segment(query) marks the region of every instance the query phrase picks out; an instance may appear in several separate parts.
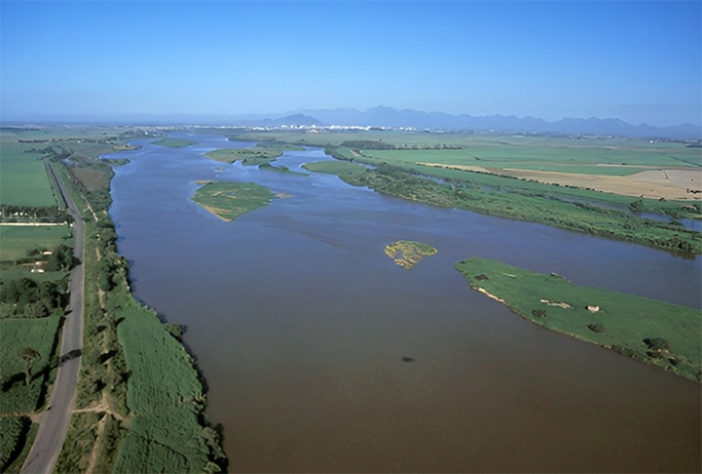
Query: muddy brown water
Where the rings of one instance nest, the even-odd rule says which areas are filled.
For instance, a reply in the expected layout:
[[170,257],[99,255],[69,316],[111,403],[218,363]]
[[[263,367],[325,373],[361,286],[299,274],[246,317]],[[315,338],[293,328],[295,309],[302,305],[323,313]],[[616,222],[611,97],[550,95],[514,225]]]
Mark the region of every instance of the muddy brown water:
[[[244,146],[216,136],[176,135],[199,143],[184,149],[170,149],[142,142],[142,150],[119,154],[132,162],[115,170],[111,214],[117,225],[120,252],[131,261],[135,295],[171,322],[188,325],[185,338],[209,384],[209,419],[223,425],[231,472],[394,472],[700,471],[700,385],[582,342],[534,326],[496,302],[470,289],[452,264],[473,256],[493,258],[537,271],[556,272],[577,283],[633,293],[700,308],[700,258],[688,260],[648,248],[586,236],[543,226],[416,204],[347,185],[334,176],[314,173],[296,176],[210,161],[202,153],[216,148]],[[199,180],[254,181],[291,196],[225,224],[190,200]],[[394,264],[383,252],[385,244],[400,239],[419,240],[440,250],[409,272]],[[287,153],[274,164],[301,171],[300,164],[329,158],[319,148]]]

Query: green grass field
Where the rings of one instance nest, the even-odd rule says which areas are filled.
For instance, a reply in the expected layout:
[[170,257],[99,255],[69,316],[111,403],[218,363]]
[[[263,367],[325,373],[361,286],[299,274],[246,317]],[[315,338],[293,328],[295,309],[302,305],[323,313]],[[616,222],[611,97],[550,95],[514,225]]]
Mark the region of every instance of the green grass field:
[[35,248],[53,249],[62,243],[66,243],[70,235],[71,229],[65,225],[58,226],[0,226],[0,261],[13,261],[19,258],[26,256],[27,252]]
[[323,161],[306,163],[301,166],[308,171],[332,174],[348,174],[363,173],[366,169],[359,165],[346,161],[331,160],[329,161]]
[[[0,366],[4,390],[0,391],[0,413],[31,413],[38,408],[45,377],[44,370],[49,370],[52,354],[61,317],[57,315],[38,319],[0,319]],[[26,386],[25,375],[25,363],[19,353],[26,347],[30,347],[39,353],[39,357],[32,362],[30,374],[30,384]]]
[[24,444],[27,432],[31,423],[28,417],[10,417],[6,418],[0,418],[0,472],[7,472],[7,469],[19,455]]
[[128,434],[120,446],[115,467],[115,472],[202,472],[208,462],[208,447],[203,437],[203,427],[198,423],[199,408],[204,408],[204,396],[192,360],[183,347],[166,329],[154,313],[142,307],[128,296],[117,313],[117,317],[124,319],[118,326],[119,337],[123,346],[127,364],[131,374],[128,381],[128,407],[134,416]]
[[233,220],[245,213],[271,203],[274,196],[272,192],[265,187],[254,183],[224,182],[212,182],[204,185],[196,191],[192,199],[197,203],[221,219],[227,221]]
[[9,142],[4,139],[0,141],[0,203],[7,205],[29,206],[34,207],[55,206],[56,204],[42,158],[45,154],[36,152],[28,153],[24,151],[37,146],[29,144]]
[[498,261],[478,258],[472,258],[455,265],[474,289],[487,293],[494,299],[498,299],[512,310],[535,324],[612,350],[640,361],[657,366],[687,378],[700,381],[702,376],[700,347],[702,316],[699,310],[642,297],[595,288],[577,286],[560,276],[535,273],[511,266]]
[[164,138],[153,142],[153,144],[171,148],[183,148],[195,144],[195,142],[180,139],[170,138]]

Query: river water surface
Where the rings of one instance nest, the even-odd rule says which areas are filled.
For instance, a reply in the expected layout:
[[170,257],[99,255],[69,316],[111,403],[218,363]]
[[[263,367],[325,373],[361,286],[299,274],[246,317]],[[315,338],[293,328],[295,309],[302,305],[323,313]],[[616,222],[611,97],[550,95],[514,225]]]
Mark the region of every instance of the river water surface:
[[[119,251],[131,261],[134,294],[170,322],[188,325],[185,338],[209,384],[209,418],[223,425],[231,472],[436,471],[700,471],[700,385],[583,342],[538,328],[471,288],[453,267],[455,262],[478,255],[537,271],[556,272],[577,283],[633,293],[700,308],[700,258],[688,260],[644,247],[586,236],[543,226],[416,204],[345,184],[335,176],[313,173],[301,176],[215,162],[202,155],[208,150],[247,146],[210,135],[173,135],[199,143],[183,149],[166,148],[141,141],[141,150],[118,154],[132,161],[114,171],[112,215],[119,235]],[[190,200],[200,180],[253,181],[293,197],[279,199],[232,222],[223,222]],[[384,255],[384,245],[399,239],[419,240],[440,250],[408,272]],[[301,172],[301,163],[330,159],[319,148],[287,153],[275,162]]]

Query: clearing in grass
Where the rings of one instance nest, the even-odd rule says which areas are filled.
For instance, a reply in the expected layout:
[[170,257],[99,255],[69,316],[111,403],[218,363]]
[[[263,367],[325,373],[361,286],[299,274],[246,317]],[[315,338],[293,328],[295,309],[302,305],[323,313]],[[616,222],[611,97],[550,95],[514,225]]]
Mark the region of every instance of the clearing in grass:
[[233,220],[245,213],[266,205],[272,201],[274,194],[266,187],[253,183],[227,182],[209,182],[196,191],[192,199],[201,206],[221,219],[228,222]]
[[596,288],[578,286],[556,274],[549,275],[527,271],[498,261],[479,258],[472,258],[456,264],[456,269],[462,273],[472,288],[506,305],[513,311],[537,325],[613,350],[618,353],[649,364],[657,366],[692,380],[702,380],[700,345],[702,317],[699,310],[647,298]]

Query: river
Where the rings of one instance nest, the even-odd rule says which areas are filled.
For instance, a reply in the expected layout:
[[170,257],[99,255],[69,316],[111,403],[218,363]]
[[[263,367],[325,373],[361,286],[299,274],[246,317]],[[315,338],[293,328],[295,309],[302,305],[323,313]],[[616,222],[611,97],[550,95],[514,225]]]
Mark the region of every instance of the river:
[[[645,247],[601,239],[539,225],[416,204],[343,183],[337,176],[305,172],[299,165],[329,158],[319,148],[287,153],[273,164],[307,173],[307,177],[212,161],[203,155],[208,150],[248,146],[218,136],[184,133],[172,136],[198,142],[184,149],[170,149],[139,140],[142,149],[118,155],[131,163],[115,169],[110,212],[117,226],[119,251],[130,260],[134,294],[170,322],[187,325],[186,341],[208,381],[209,420],[224,425],[225,445],[232,472],[509,471],[700,471],[700,385],[599,348],[537,327],[469,287],[453,263],[474,256],[492,258],[536,271],[558,273],[575,282],[700,307],[700,258],[685,259]],[[227,224],[190,201],[200,180],[253,181],[293,197],[278,199]],[[440,251],[407,272],[383,254],[385,245],[401,238],[434,245]]]

